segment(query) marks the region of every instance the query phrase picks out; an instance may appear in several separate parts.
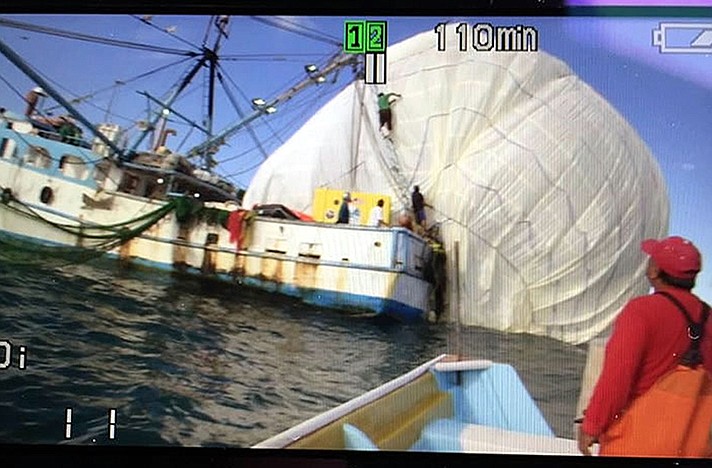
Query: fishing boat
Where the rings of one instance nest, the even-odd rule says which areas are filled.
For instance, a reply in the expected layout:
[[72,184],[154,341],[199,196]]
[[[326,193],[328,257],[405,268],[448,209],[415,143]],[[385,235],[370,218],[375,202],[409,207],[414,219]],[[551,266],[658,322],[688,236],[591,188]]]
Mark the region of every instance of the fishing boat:
[[579,455],[576,441],[556,437],[512,366],[484,360],[461,360],[451,355],[444,354],[421,365],[409,372],[339,406],[299,424],[254,446],[260,448],[359,450],[378,450],[547,455]]
[[[213,45],[204,44],[194,66],[182,77],[167,101],[145,94],[156,106],[156,112],[137,140],[130,145],[124,141],[125,130],[115,123],[92,124],[48,80],[1,40],[0,52],[37,85],[26,97],[28,107],[24,114],[3,109],[0,125],[0,233],[4,240],[45,246],[48,254],[64,252],[80,257],[88,253],[113,257],[125,262],[220,279],[294,297],[312,305],[391,316],[405,320],[420,319],[429,309],[431,283],[424,276],[432,245],[416,233],[400,227],[385,228],[313,222],[288,207],[269,205],[241,206],[243,191],[215,172],[214,153],[228,138],[307,88],[320,83],[344,67],[359,68],[359,56],[336,53],[327,63],[269,102],[255,103],[253,112],[218,133],[189,121],[206,135],[203,142],[183,154],[172,150],[166,141],[172,132],[166,125],[166,115],[181,115],[173,106],[181,92],[202,68],[209,68],[214,78],[220,44],[227,37],[228,17],[215,18],[217,36]],[[37,101],[51,97],[69,114],[53,118],[38,113]],[[154,139],[144,150],[140,144],[152,133]],[[212,109],[215,91],[210,81],[209,104]],[[3,26],[27,27],[16,22],[4,21]],[[92,135],[91,140],[82,136],[87,129]]]

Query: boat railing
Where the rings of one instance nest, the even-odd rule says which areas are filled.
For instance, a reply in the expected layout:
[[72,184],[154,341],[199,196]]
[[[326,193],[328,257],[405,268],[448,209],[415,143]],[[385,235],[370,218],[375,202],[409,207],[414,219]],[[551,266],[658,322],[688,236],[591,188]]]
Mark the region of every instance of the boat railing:
[[34,135],[43,139],[55,142],[68,144],[77,147],[85,149],[92,149],[91,143],[79,137],[75,137],[61,134],[49,125],[45,125],[33,120],[21,120],[13,118],[3,118],[1,129],[5,128],[21,134]]
[[50,140],[68,144],[79,147],[87,149],[91,149],[92,147],[91,143],[88,142],[80,137],[78,137],[63,135],[53,130],[48,130],[35,127],[37,130],[37,135],[43,138]]
[[379,399],[392,392],[408,384],[427,372],[431,371],[432,366],[444,359],[448,356],[444,354],[425,363],[409,372],[333,409],[321,414],[252,447],[255,448],[283,448],[318,430],[323,427],[364,406]]
[[[183,181],[194,187],[203,189],[214,193],[227,200],[237,200],[237,194],[229,192],[209,182],[200,179],[192,175],[171,169],[167,169],[141,164],[127,162],[122,164],[123,168],[132,169],[142,172],[152,173],[158,176],[166,178],[173,178],[174,181]],[[170,192],[179,196],[194,195],[175,191],[177,192]]]

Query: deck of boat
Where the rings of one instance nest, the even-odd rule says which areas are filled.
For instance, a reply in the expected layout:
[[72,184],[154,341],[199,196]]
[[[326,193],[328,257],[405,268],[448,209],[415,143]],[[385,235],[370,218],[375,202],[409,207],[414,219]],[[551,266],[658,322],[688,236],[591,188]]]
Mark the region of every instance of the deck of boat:
[[488,426],[464,423],[453,419],[441,419],[432,422],[425,427],[418,442],[409,449],[413,451],[458,452],[497,454],[560,455],[580,455],[576,441],[562,438],[539,435],[527,434]]
[[579,455],[576,441],[556,437],[513,368],[509,365],[482,361],[454,361],[441,356],[382,386],[257,445],[256,448],[274,448],[382,450],[476,453]]

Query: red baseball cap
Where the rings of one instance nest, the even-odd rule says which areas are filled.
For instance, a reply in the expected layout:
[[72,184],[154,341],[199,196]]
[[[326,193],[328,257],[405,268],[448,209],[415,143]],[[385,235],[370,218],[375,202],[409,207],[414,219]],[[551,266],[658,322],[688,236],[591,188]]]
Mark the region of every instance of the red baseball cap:
[[641,247],[644,252],[649,255],[661,270],[672,277],[682,279],[694,279],[701,269],[701,255],[697,248],[690,241],[678,236],[673,236],[661,240],[649,239],[642,242]]

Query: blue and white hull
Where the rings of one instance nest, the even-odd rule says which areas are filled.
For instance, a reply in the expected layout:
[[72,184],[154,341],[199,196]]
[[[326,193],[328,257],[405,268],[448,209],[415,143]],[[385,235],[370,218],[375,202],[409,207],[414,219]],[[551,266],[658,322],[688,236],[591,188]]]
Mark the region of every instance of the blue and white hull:
[[[430,287],[423,274],[430,247],[423,239],[404,229],[345,226],[257,217],[245,224],[243,241],[238,249],[227,228],[218,222],[199,218],[180,222],[175,211],[163,210],[170,202],[170,197],[160,193],[162,180],[180,180],[183,175],[170,169],[154,170],[149,167],[90,164],[85,161],[101,161],[101,152],[39,137],[28,128],[18,132],[23,122],[0,126],[0,192],[4,193],[0,208],[0,233],[43,244],[91,249],[103,247],[106,254],[131,262],[232,280],[249,286],[298,298],[307,303],[337,309],[368,311],[407,320],[419,318],[428,310]],[[135,236],[118,241],[119,230],[107,229],[117,237],[108,248],[104,237],[86,235],[85,230],[124,223],[127,230],[135,229],[153,216],[155,222]],[[224,214],[238,207],[233,203],[204,203]]]
[[[265,219],[257,219],[251,229],[248,244],[238,255],[235,272],[246,284],[263,289],[301,298],[305,302],[324,307],[352,310],[360,310],[389,315],[405,321],[421,318],[428,308],[431,285],[422,278],[430,247],[423,240],[404,229],[397,228],[389,229],[326,225]],[[231,259],[224,259],[228,264],[222,268],[227,268]]]

